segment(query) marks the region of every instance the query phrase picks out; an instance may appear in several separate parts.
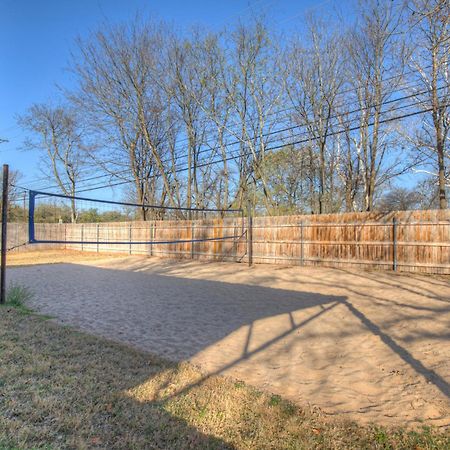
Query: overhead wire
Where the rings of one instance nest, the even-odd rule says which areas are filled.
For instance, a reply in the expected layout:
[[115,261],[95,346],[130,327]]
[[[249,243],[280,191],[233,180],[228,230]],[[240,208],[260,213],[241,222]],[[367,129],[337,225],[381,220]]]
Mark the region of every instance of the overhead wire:
[[[395,79],[399,79],[410,74],[417,72],[417,70],[413,69],[412,70],[385,78],[381,81],[384,83]],[[268,113],[265,115],[265,119],[288,111],[294,111],[298,108],[295,106],[291,106],[286,108]],[[354,87],[343,90],[336,94],[336,97],[349,93],[358,92],[362,87]],[[93,176],[89,179],[94,179],[98,177],[105,178],[109,176],[115,176],[119,173],[125,173],[129,170],[127,169],[122,170],[124,171]],[[417,88],[419,86],[411,86],[408,84],[404,84],[397,87],[394,92],[404,90]],[[186,138],[178,139],[177,144],[178,148],[175,147],[174,151],[177,152],[181,143],[189,141],[187,137]],[[29,181],[29,184],[35,184],[41,181],[46,181],[49,177],[44,177],[42,178]],[[233,126],[239,127],[243,125],[237,122],[233,122],[228,128],[231,131]],[[289,114],[277,119],[281,121],[290,118]],[[273,134],[282,132],[287,130],[282,129],[280,130],[275,130],[271,132]],[[234,145],[242,141],[235,141],[227,144],[227,146]],[[106,164],[112,163],[116,161],[115,159],[103,162]],[[339,108],[351,104],[348,102],[338,106]],[[251,116],[245,120],[251,122],[255,117]],[[186,155],[176,155],[176,158],[188,157]],[[216,129],[207,131],[213,134],[217,129],[216,125]],[[297,128],[305,125],[294,125],[293,128]],[[228,133],[232,135],[238,132],[233,129],[234,133]],[[83,171],[87,171],[93,170],[89,168]],[[171,162],[167,160],[162,162],[164,163]],[[205,142],[202,146],[208,145]],[[420,95],[420,93],[416,93],[415,95]],[[209,151],[209,148],[203,151]],[[55,188],[59,187],[58,184]]]
[[[382,119],[378,121],[379,124],[388,123],[393,121],[400,120],[417,115],[424,114],[433,110],[433,108],[428,108],[420,111],[416,111],[398,116]],[[266,148],[265,151],[269,151],[278,150],[285,147],[307,143],[321,138],[319,136],[315,136],[313,137],[309,137],[305,139],[283,143],[284,144]],[[129,184],[134,182],[134,180],[126,180],[120,182],[98,186],[94,185],[84,189],[77,191],[78,193],[87,192]],[[233,160],[237,156],[228,156],[230,157],[220,159],[197,165],[198,168]],[[331,132],[327,136],[333,136],[358,130],[362,127],[358,126],[351,127],[347,129]],[[186,171],[188,167],[175,169],[174,172],[179,172]],[[246,152],[238,156],[251,156],[253,152]],[[371,122],[366,126],[373,126],[375,122]],[[446,107],[450,106],[450,103],[444,106]],[[409,107],[413,105],[406,105]]]
[[[430,92],[430,90],[418,92],[404,96],[388,100],[382,103],[369,105],[361,108],[357,108],[344,114],[351,115],[363,111],[399,102],[425,94]],[[288,131],[313,125],[318,121],[311,121],[313,122],[295,125],[263,134],[259,136],[254,136],[249,139],[259,139],[264,138]],[[125,169],[125,170],[113,173],[86,178],[78,181],[81,183],[105,177],[112,177],[120,175],[123,173],[129,173],[129,169]],[[208,148],[198,151],[197,155],[207,152],[211,152],[221,150],[220,146],[215,148]],[[60,188],[60,185],[50,185],[36,190],[43,190]],[[230,146],[242,143],[236,140],[223,146],[228,149]],[[401,108],[415,106],[424,102],[424,101],[402,106]],[[331,119],[335,119],[341,116],[340,114],[335,114],[329,117]],[[281,137],[275,140],[269,141],[265,144],[271,144],[283,138]],[[171,162],[171,159],[162,160],[163,164]],[[399,109],[398,107],[388,111],[384,111],[383,113],[391,112]],[[113,184],[109,183],[104,185],[105,187],[118,184]],[[448,86],[440,86],[438,90],[448,87]],[[300,134],[289,137],[299,136]],[[126,182],[130,182],[129,180],[125,180]]]

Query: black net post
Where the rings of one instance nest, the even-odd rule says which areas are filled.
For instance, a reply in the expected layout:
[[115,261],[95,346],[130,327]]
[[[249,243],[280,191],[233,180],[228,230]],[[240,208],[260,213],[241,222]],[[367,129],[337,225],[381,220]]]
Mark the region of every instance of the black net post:
[[8,207],[9,167],[6,163],[3,166],[2,210],[2,216],[1,239],[1,263],[0,286],[0,303],[6,303],[6,264],[7,242],[7,213]]

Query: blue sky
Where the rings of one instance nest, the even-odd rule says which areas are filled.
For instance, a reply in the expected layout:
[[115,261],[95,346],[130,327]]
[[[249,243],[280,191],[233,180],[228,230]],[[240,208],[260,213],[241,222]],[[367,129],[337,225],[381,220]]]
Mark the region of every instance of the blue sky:
[[124,21],[140,14],[166,20],[184,28],[199,24],[214,29],[246,19],[254,13],[265,12],[271,23],[286,31],[301,26],[303,15],[309,11],[329,9],[336,5],[349,4],[348,0],[229,0],[223,1],[191,0],[19,0],[0,0],[0,137],[10,142],[0,144],[0,162],[10,164],[11,168],[20,170],[24,176],[23,184],[43,176],[38,167],[38,156],[34,153],[21,151],[20,148],[25,137],[16,123],[16,116],[23,113],[32,103],[50,101],[58,91],[57,85],[70,87],[70,74],[65,70],[76,36],[84,36],[106,21],[114,23]]

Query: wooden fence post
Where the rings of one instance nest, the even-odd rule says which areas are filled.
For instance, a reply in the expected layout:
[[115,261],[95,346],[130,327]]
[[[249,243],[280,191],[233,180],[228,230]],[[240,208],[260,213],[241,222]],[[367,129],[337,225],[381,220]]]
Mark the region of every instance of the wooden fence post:
[[129,228],[129,253],[131,256],[132,252],[132,224],[130,221]]
[[397,220],[394,216],[392,224],[392,231],[393,237],[392,235],[393,247],[393,270],[397,272]]
[[300,244],[301,248],[300,249],[301,253],[300,257],[302,267],[304,264],[304,230],[303,221],[301,221],[300,224]]
[[[153,250],[155,243],[156,242],[157,242],[157,222],[155,219],[153,228],[152,245],[152,255],[154,254]],[[158,251],[156,251],[156,255],[158,255]],[[155,244],[157,245],[159,244]]]
[[97,247],[96,249],[98,254],[99,252],[99,228],[100,226],[98,222],[96,225],[96,234]]
[[6,303],[6,265],[7,243],[7,215],[8,203],[9,173],[9,167],[6,163],[3,166],[3,180],[2,203],[2,211],[1,242],[1,255],[0,294],[0,303]]
[[195,229],[194,222],[193,218],[192,211],[189,211],[189,219],[191,223],[191,259],[194,259],[194,251],[195,251],[194,247]]
[[253,229],[252,210],[250,201],[248,202],[247,231],[247,243],[248,265],[252,267],[253,261]]
[[27,221],[26,209],[27,196],[27,192],[24,192],[23,199],[23,214],[24,212],[23,220],[25,224]]
[[153,221],[151,221],[150,226],[150,256],[153,256],[153,235],[154,225]]

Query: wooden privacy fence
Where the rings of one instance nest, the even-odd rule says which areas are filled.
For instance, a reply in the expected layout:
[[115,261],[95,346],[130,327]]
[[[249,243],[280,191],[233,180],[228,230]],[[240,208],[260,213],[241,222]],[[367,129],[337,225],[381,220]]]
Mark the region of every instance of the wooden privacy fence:
[[257,263],[282,262],[286,264],[340,267],[363,267],[377,269],[437,273],[450,273],[450,211],[416,211],[391,214],[357,213],[338,215],[304,216],[276,218],[254,218],[254,258]]
[[[246,262],[251,248],[254,263],[265,263],[295,265],[310,265],[340,267],[363,267],[377,269],[450,274],[450,210],[438,211],[415,211],[388,213],[358,213],[319,215],[264,217],[253,217],[251,234],[248,229],[248,219],[233,218],[191,221],[162,221],[80,224],[36,224],[36,239],[70,241],[80,241],[76,244],[54,244],[55,247],[98,252],[116,252],[166,257]],[[14,245],[27,239],[24,224],[9,224],[9,244]],[[177,243],[156,244],[159,241],[182,241]],[[252,243],[248,239],[252,234]]]

